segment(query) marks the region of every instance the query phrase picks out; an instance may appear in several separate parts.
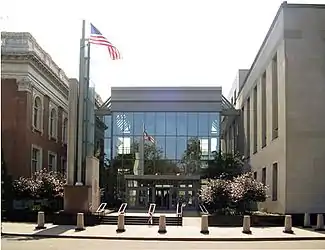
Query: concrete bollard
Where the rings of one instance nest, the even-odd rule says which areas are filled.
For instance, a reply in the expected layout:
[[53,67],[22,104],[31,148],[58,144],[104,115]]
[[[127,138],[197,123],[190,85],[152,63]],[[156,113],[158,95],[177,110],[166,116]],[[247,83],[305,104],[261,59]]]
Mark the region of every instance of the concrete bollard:
[[311,228],[310,218],[310,214],[309,213],[305,213],[304,216],[304,223],[303,227],[306,228]]
[[291,215],[286,215],[285,218],[284,229],[283,231],[284,233],[293,234],[292,225],[292,219]]
[[166,230],[166,216],[164,215],[160,215],[159,220],[159,228],[158,233],[164,233],[168,232]]
[[250,224],[251,224],[250,220],[250,216],[249,215],[245,215],[243,219],[243,229],[242,233],[249,234],[251,234],[252,233],[250,229]]
[[37,230],[43,229],[47,228],[45,226],[45,217],[44,212],[40,211],[38,212],[37,221],[37,226],[34,228]]
[[119,214],[118,217],[117,227],[116,232],[119,233],[125,232],[125,219],[124,214]]
[[317,222],[316,226],[315,231],[325,231],[324,224],[324,219],[323,214],[318,214],[317,217]]
[[201,220],[201,229],[200,233],[205,234],[209,234],[208,223],[208,215],[202,215]]
[[75,230],[76,231],[81,231],[85,230],[84,223],[84,213],[77,213],[77,224]]

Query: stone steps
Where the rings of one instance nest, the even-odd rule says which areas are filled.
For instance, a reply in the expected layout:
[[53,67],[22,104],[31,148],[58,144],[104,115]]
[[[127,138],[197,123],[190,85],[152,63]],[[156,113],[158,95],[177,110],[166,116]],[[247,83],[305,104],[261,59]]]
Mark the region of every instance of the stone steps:
[[[125,216],[125,225],[148,225],[148,219],[150,218],[143,216]],[[183,221],[182,217],[166,217],[166,225],[169,226],[181,226],[183,225]],[[103,216],[101,219],[101,224],[112,225],[117,225],[117,216]],[[153,217],[153,225],[159,225],[159,217]]]

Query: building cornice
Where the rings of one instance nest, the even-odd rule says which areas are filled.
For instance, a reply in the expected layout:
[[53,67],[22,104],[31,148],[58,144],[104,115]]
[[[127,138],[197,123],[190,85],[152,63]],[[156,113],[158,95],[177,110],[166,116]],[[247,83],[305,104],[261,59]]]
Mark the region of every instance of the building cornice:
[[20,62],[24,62],[26,61],[36,67],[45,75],[51,79],[57,89],[64,93],[65,96],[68,96],[69,80],[62,69],[58,67],[56,63],[52,59],[50,55],[44,51],[36,41],[34,37],[30,33],[22,32],[2,32],[1,35],[1,45],[2,63],[19,61]]

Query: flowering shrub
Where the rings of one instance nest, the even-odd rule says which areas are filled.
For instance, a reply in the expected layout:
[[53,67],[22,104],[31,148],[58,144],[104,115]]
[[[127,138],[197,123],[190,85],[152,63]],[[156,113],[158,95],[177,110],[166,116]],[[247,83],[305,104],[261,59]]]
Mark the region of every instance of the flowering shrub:
[[13,181],[13,186],[14,192],[17,198],[34,199],[47,199],[51,200],[59,197],[63,197],[63,192],[65,181],[65,177],[61,174],[44,169],[37,172],[31,177],[21,177],[17,180]]
[[253,202],[262,202],[266,200],[267,187],[260,182],[254,179],[252,173],[246,173],[236,177],[232,180],[217,179],[213,179],[208,182],[206,186],[202,186],[200,191],[200,198],[208,207],[214,211],[220,211],[225,212],[228,208],[232,208],[238,213],[242,213],[246,211],[249,205]]

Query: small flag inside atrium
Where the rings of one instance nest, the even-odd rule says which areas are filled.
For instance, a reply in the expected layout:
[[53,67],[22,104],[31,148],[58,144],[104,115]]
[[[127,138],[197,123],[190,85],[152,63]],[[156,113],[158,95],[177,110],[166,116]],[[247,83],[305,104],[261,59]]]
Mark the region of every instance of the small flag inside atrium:
[[120,53],[116,47],[104,37],[100,31],[92,24],[91,25],[91,31],[90,38],[89,40],[91,44],[93,44],[105,46],[108,48],[109,53],[112,60],[116,60],[121,59],[121,57]]
[[153,137],[149,135],[145,130],[143,136],[144,136],[144,140],[151,141],[149,142],[155,143],[155,141]]

